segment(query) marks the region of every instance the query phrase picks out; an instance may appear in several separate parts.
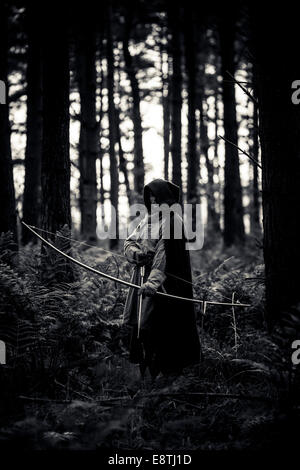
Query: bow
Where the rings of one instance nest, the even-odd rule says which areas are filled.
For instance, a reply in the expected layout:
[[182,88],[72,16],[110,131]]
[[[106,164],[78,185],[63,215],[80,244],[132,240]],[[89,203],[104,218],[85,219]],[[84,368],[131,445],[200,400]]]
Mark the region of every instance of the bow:
[[[109,274],[100,271],[92,267],[87,265],[67,254],[62,251],[35,231],[32,227],[28,225],[23,221],[20,222],[44,243],[51,248],[67,259],[68,259],[79,266],[93,273],[101,276],[110,280],[135,289],[140,289],[140,286],[130,282],[115,277]],[[181,300],[203,305],[204,301],[196,299],[183,297],[170,294],[163,292],[157,292],[157,295],[177,300]],[[220,305],[232,306],[237,307],[249,307],[251,304],[233,303],[225,303],[221,302],[205,301],[205,304]]]

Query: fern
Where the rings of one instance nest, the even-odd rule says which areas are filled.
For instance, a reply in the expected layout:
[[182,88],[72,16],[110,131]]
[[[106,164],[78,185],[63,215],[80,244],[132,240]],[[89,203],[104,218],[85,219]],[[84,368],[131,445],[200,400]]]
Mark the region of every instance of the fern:
[[[74,268],[70,261],[55,251],[50,247],[43,245],[41,258],[42,270],[42,279],[45,284],[52,285],[61,282],[74,282],[76,275]],[[63,252],[67,254],[71,254],[71,247],[69,239],[71,235],[71,231],[67,225],[64,225],[61,230],[57,232],[56,236],[53,242],[54,245]]]
[[2,263],[9,264],[15,264],[16,253],[17,249],[18,248],[13,236],[12,232],[8,232],[4,233],[0,233],[0,260]]

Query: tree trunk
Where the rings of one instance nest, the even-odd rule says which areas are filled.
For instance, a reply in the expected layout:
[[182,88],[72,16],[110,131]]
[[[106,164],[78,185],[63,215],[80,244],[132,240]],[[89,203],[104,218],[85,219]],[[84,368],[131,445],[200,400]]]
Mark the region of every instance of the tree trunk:
[[[250,220],[251,232],[254,236],[258,236],[261,232],[260,227],[260,218],[259,214],[260,210],[259,196],[258,177],[258,165],[251,163],[252,167],[253,174],[252,187],[252,205],[250,215]],[[259,146],[258,123],[258,107],[257,103],[254,103],[253,112],[253,120],[251,132],[252,140],[253,140],[252,155],[257,162],[259,159]]]
[[204,94],[204,90],[201,84],[198,100],[198,107],[200,115],[200,143],[201,153],[205,158],[208,179],[207,184],[207,190],[206,194],[207,202],[207,231],[210,236],[220,232],[220,226],[219,219],[218,215],[216,211],[216,203],[214,193],[214,174],[215,174],[213,162],[209,158],[209,152],[208,154],[209,146],[208,131],[207,127],[206,116],[204,112],[203,102]]
[[218,109],[219,98],[218,83],[216,83],[216,86],[214,100],[214,124],[215,128],[214,139],[214,157],[215,165],[214,167],[215,173],[218,179],[218,195],[216,203],[217,213],[219,216],[219,221],[221,225],[222,213],[223,204],[222,201],[222,189],[221,174],[221,170],[219,160],[219,107]]
[[[252,11],[254,34],[254,49],[256,60],[259,106],[259,117],[262,164],[262,182],[265,268],[266,286],[266,309],[268,321],[271,328],[280,318],[282,313],[297,305],[297,315],[299,315],[300,292],[299,285],[300,248],[300,226],[297,213],[300,206],[300,193],[299,189],[300,173],[300,106],[292,103],[292,82],[299,77],[299,65],[294,56],[294,46],[298,40],[298,19],[293,10],[283,10],[276,5],[269,16]],[[278,34],[284,24],[288,25],[284,35]]]
[[[65,233],[71,229],[70,195],[70,169],[69,146],[69,57],[66,19],[62,16],[58,17],[54,7],[46,5],[43,12],[43,47],[42,51],[43,75],[43,135],[41,172],[42,190],[42,228],[54,233],[63,229]],[[55,276],[55,281],[69,281],[73,279],[71,265],[65,260],[63,265],[59,263],[59,268]],[[51,268],[50,261],[53,257],[51,251],[51,255],[42,257],[43,267],[44,272]],[[64,251],[70,250],[70,242],[64,242]],[[55,23],[55,31],[51,28]]]
[[[132,192],[130,184],[127,166],[127,161],[124,155],[121,138],[120,117],[120,110],[118,106],[115,106],[116,114],[116,132],[119,154],[119,164],[120,170],[123,174],[124,178],[124,182],[129,205],[133,204]],[[117,74],[117,78],[116,91],[119,96],[119,103],[121,102],[120,89],[119,85],[120,83],[120,65],[118,62],[116,69]]]
[[[110,167],[111,204],[115,211],[116,217],[116,238],[110,238],[110,248],[115,248],[118,244],[118,194],[119,188],[118,169],[118,165],[116,151],[115,149],[117,141],[117,135],[116,131],[117,127],[116,118],[116,112],[114,100],[114,74],[115,70],[114,61],[113,40],[113,36],[111,28],[112,22],[112,9],[110,4],[108,8],[107,35],[107,65],[108,103],[109,136]],[[113,217],[110,223],[114,223]]]
[[125,25],[123,37],[123,51],[126,69],[132,89],[132,99],[133,107],[132,111],[134,132],[134,190],[139,194],[143,194],[144,182],[144,161],[143,154],[142,131],[142,122],[140,108],[140,98],[139,87],[133,62],[129,49],[130,33],[131,29],[133,12],[129,6],[125,13]]
[[197,204],[199,201],[198,185],[199,179],[199,159],[196,150],[196,97],[196,62],[194,12],[193,8],[189,5],[184,8],[184,34],[185,56],[185,60],[187,80],[188,122],[188,148],[187,163],[188,167],[187,184],[187,202],[190,203]]
[[[23,204],[23,219],[28,224],[36,226],[40,225],[41,171],[42,135],[42,71],[41,42],[40,28],[36,23],[32,5],[30,3],[27,8],[27,29],[28,39],[27,62],[27,71],[26,75],[27,85],[27,127],[26,131],[27,137],[25,155],[25,174]],[[22,242],[25,244],[29,242],[37,243],[37,237],[29,231],[26,227],[22,226]]]
[[[163,120],[163,131],[164,153],[164,176],[165,180],[169,180],[169,165],[170,143],[170,93],[169,66],[169,59],[167,54],[166,61],[165,58],[166,52],[162,43],[161,44],[160,52],[161,58],[161,64],[162,98]],[[167,69],[167,72],[164,71],[165,65]],[[164,35],[166,33],[163,31]]]
[[181,153],[181,140],[182,134],[181,121],[182,99],[182,81],[181,58],[181,35],[179,26],[180,22],[180,13],[178,5],[174,4],[169,6],[168,11],[168,18],[169,26],[172,38],[171,41],[172,73],[171,82],[172,97],[171,104],[171,131],[172,135],[171,142],[172,168],[172,181],[182,189]]
[[89,241],[96,241],[96,229],[97,221],[96,217],[97,207],[97,189],[96,166],[96,161],[98,154],[98,124],[96,118],[96,35],[91,31],[86,31],[78,36],[76,57],[77,61],[77,72],[80,96],[81,110],[81,123],[79,149],[80,190],[81,230],[82,235]]
[[15,194],[13,176],[13,169],[11,153],[10,138],[10,125],[9,121],[8,96],[7,80],[8,72],[8,8],[6,4],[1,1],[0,10],[0,79],[5,83],[6,99],[6,104],[0,104],[0,208],[0,234],[10,231],[13,236],[13,240],[15,243],[14,248],[17,248],[17,228],[16,219]]
[[214,143],[214,147],[215,173],[218,179],[218,194],[216,204],[217,212],[219,215],[220,226],[221,226],[222,214],[223,204],[222,197],[223,191],[221,177],[221,171],[219,155],[219,108],[218,103],[219,105],[219,98],[218,85],[217,83],[214,101],[214,122],[215,128]]
[[121,140],[120,119],[119,110],[116,106],[115,110],[116,112],[116,131],[117,139],[119,154],[119,164],[120,170],[123,174],[124,178],[124,182],[129,205],[133,202],[132,197],[132,193],[129,180],[127,167],[127,163],[126,158],[125,158]]
[[[243,216],[242,193],[239,165],[239,158],[238,149],[230,143],[226,141],[225,146],[225,175],[224,198],[224,239],[225,245],[230,246],[236,243],[244,243],[244,227]],[[235,20],[230,16],[225,16],[220,24],[220,30],[221,73],[223,80],[222,92],[224,111],[224,124],[225,138],[229,141],[237,145],[238,144],[236,111],[235,86],[227,72],[234,76],[235,71],[234,56]]]
[[102,134],[102,121],[104,112],[103,111],[103,99],[104,79],[104,75],[102,63],[102,58],[104,54],[103,45],[103,38],[101,34],[100,43],[100,83],[101,81],[100,90],[100,99],[99,122],[99,150],[100,172],[100,188],[99,195],[100,199],[101,215],[101,222],[103,226],[105,221],[104,203],[105,199],[104,192],[104,184],[103,180],[104,176],[103,159],[103,153],[101,140]]

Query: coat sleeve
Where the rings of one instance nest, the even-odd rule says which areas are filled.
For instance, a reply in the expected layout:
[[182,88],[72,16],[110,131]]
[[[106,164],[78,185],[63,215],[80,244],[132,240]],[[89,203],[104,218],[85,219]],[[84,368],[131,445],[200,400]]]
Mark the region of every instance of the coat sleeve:
[[129,240],[127,239],[124,244],[124,253],[127,259],[130,263],[136,263],[135,254],[136,253],[141,251],[139,247],[135,241]]
[[166,256],[164,244],[164,239],[160,238],[157,243],[155,253],[154,255],[150,273],[146,282],[145,285],[152,288],[156,290],[162,286],[166,278],[165,269],[166,271]]
[[124,253],[127,259],[130,263],[136,263],[135,254],[136,253],[141,251],[141,249],[139,245],[136,240],[136,237],[139,227],[139,225],[125,241],[124,244]]

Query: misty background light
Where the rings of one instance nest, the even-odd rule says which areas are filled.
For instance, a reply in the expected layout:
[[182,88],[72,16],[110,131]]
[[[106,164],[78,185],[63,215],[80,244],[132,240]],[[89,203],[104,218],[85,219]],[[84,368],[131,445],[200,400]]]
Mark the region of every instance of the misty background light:
[[[132,55],[143,53],[145,57],[153,66],[142,72],[142,77],[138,74],[140,89],[146,89],[151,92],[141,102],[141,112],[143,127],[143,147],[145,170],[145,184],[149,183],[153,178],[164,178],[163,108],[160,102],[162,85],[161,78],[161,63],[159,51],[150,48],[145,49],[143,44],[129,46]],[[79,195],[79,181],[80,175],[77,166],[80,123],[75,116],[80,114],[80,100],[78,91],[72,91],[70,95],[70,147],[71,169],[71,203],[73,228],[79,231],[80,223],[80,212],[78,207]],[[125,72],[116,72],[116,77],[115,102],[124,116],[120,123],[122,146],[127,160],[128,170],[133,168],[133,125],[131,119],[125,113],[128,106],[126,94],[118,93],[120,89],[127,90],[130,94],[130,85]],[[23,160],[25,155],[26,139],[26,94],[10,104],[11,135],[12,155],[13,159]],[[249,124],[243,116],[251,116],[253,111],[253,104],[239,86],[235,85],[237,108],[237,115],[239,124],[239,146],[247,151],[251,143],[249,132]],[[101,146],[103,167],[103,180],[104,190],[109,193],[110,186],[109,163],[108,119],[106,113],[108,105],[107,94],[107,89],[103,88],[102,94],[103,115],[101,125],[101,137],[99,142]],[[182,172],[183,188],[185,191],[187,179],[187,134],[188,126],[186,93],[183,89],[182,124]],[[120,225],[127,223],[128,211],[128,203],[123,174],[119,173],[119,203]],[[22,214],[22,197],[24,185],[24,165],[17,163],[14,167],[14,177],[18,210]],[[208,136],[211,143],[215,138],[215,95],[206,96],[206,102],[208,121]],[[240,170],[242,187],[246,188],[251,180],[252,164],[245,155],[240,154]],[[9,91],[10,97],[22,88],[25,74],[24,70],[24,75],[20,72],[15,72],[9,76]],[[110,199],[106,197],[103,209],[98,202],[97,212],[98,224],[109,223],[110,215]],[[199,141],[198,150],[200,161],[199,183],[203,188],[207,181],[207,172],[204,157],[200,155]],[[221,181],[223,180],[224,160],[224,142],[220,140],[218,146],[218,158]],[[205,223],[207,217],[206,196],[205,192],[199,194],[202,210],[202,216]],[[218,129],[219,135],[223,135],[222,117],[223,111],[222,102],[218,100],[218,110],[219,114]],[[246,70],[241,69],[236,72],[236,79],[243,82],[246,76]],[[244,217],[246,233],[250,231],[250,217],[246,210]],[[205,72],[211,75],[216,73],[214,65],[207,65]],[[97,63],[98,73],[101,67],[106,71],[106,58]],[[250,202],[249,197],[244,190],[243,202],[246,209]],[[209,157],[215,165],[213,144],[209,149]],[[99,195],[100,163],[97,159],[97,178]],[[169,161],[169,180],[172,176],[172,163],[170,154]],[[100,96],[97,100],[98,117],[100,109]],[[149,44],[155,40],[150,35],[147,40]],[[133,179],[130,171],[129,178]],[[118,48],[115,55],[119,54]]]

